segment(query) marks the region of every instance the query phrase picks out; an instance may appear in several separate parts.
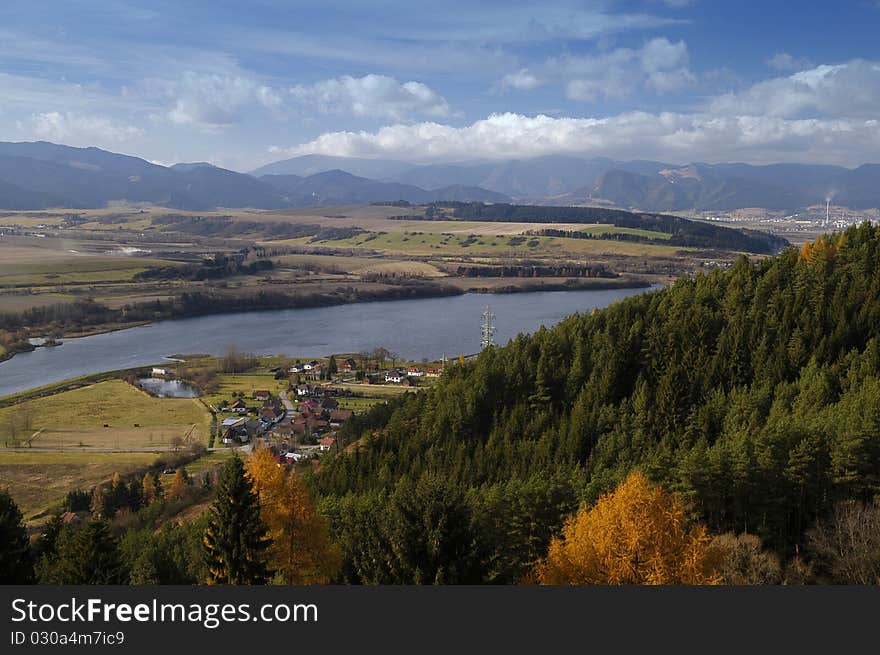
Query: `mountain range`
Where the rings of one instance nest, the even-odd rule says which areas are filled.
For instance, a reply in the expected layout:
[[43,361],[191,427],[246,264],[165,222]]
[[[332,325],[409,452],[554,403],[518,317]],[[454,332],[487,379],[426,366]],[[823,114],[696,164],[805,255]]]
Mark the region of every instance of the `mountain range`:
[[610,159],[549,156],[525,160],[471,161],[448,164],[417,165],[401,161],[308,155],[269,164],[247,174],[224,169],[205,162],[182,163],[166,166],[96,148],[77,148],[45,142],[0,142],[0,209],[97,208],[114,201],[142,202],[189,210],[244,207],[271,209],[317,205],[359,204],[403,200],[416,204],[443,201],[601,206],[659,212],[730,210],[749,207],[793,211],[831,199],[835,204],[859,209],[880,207],[880,164],[866,164],[853,169],[837,166],[805,164],[673,164],[651,161],[618,161]]
[[830,200],[836,204],[856,208],[880,207],[880,164],[866,164],[854,169],[830,165],[792,164],[753,165],[737,163],[712,164],[698,163],[682,165],[651,161],[620,161],[604,158],[585,158],[554,156],[496,162],[464,162],[452,164],[416,165],[391,160],[376,160],[307,155],[270,164],[257,170],[253,174],[315,174],[323,170],[336,169],[382,181],[413,185],[429,190],[458,185],[477,187],[509,196],[523,203],[562,205],[594,205],[651,211],[724,210],[753,207],[777,210],[794,210]]
[[169,167],[153,164],[142,159],[94,148],[76,148],[44,142],[22,143],[0,142],[0,209],[28,210],[54,207],[99,208],[113,201],[142,202],[189,210],[206,210],[221,207],[244,207],[271,209],[316,205],[352,204],[404,200],[415,203],[441,201],[467,201],[503,202],[511,200],[506,195],[464,185],[452,185],[428,191],[411,185],[370,180],[339,170],[330,170],[306,176],[286,175],[265,175],[258,177],[225,169],[203,162],[175,164]]

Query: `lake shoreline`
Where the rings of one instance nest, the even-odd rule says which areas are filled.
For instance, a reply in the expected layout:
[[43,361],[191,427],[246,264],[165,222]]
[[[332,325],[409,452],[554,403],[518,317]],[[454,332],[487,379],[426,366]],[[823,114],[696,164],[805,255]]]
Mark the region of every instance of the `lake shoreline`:
[[158,321],[147,325],[65,341],[61,348],[40,349],[0,364],[0,397],[5,398],[71,380],[79,380],[106,371],[118,371],[159,364],[175,353],[200,353],[218,357],[233,349],[261,356],[288,355],[323,357],[330,353],[355,353],[383,347],[413,362],[425,357],[431,361],[479,351],[481,318],[488,304],[496,315],[496,343],[503,346],[508,340],[553,325],[574,313],[587,312],[664,285],[618,289],[547,291],[493,295],[462,293],[440,297],[410,298],[408,303],[392,300],[332,306],[216,314]]
[[[139,320],[123,323],[119,322],[92,326],[83,326],[58,335],[59,342],[53,343],[50,347],[61,347],[64,339],[74,339],[116,332],[154,324],[161,321],[178,320],[203,316],[309,308],[411,300],[417,298],[439,298],[470,293],[490,295],[530,293],[556,291],[577,291],[650,288],[653,284],[645,279],[628,277],[624,279],[593,278],[575,279],[562,283],[543,283],[525,279],[520,283],[496,287],[456,285],[448,283],[438,284],[426,284],[410,287],[396,287],[390,292],[378,292],[347,299],[340,299],[335,296],[324,296],[324,302],[320,298],[291,296],[289,305],[267,307],[256,304],[218,307],[218,312],[204,308],[198,313],[183,312],[150,320]],[[10,360],[17,354],[28,353],[47,346],[30,344],[23,340],[24,347],[5,351],[0,356],[0,364]],[[27,334],[28,338],[40,336],[38,328]],[[405,289],[411,293],[403,294],[397,289]]]

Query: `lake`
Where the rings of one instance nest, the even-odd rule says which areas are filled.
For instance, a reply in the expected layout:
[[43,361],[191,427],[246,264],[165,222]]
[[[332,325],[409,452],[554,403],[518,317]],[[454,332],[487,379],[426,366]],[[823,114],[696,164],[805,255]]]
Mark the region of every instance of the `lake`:
[[63,345],[20,354],[0,364],[0,397],[79,376],[160,363],[173,354],[197,354],[223,355],[232,348],[261,355],[324,356],[334,353],[356,353],[382,346],[408,360],[435,359],[475,353],[480,350],[482,313],[488,304],[496,316],[496,343],[503,345],[518,334],[553,325],[570,314],[604,307],[617,300],[651,290],[643,288],[492,294],[467,294],[448,297],[362,303],[325,307],[226,314],[158,322],[150,325],[63,341]]
[[180,380],[175,380],[155,378],[142,378],[138,380],[138,385],[152,395],[162,398],[197,398],[200,394],[197,388]]

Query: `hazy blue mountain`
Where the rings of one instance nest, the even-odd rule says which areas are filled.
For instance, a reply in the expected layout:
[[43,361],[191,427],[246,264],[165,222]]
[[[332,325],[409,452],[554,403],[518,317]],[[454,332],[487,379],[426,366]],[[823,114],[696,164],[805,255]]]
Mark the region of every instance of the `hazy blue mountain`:
[[834,203],[855,208],[880,207],[880,164],[866,164],[855,169],[824,165],[782,164],[759,166],[738,163],[677,165],[645,160],[620,162],[604,158],[556,156],[493,162],[478,161],[431,165],[415,165],[401,161],[309,155],[271,164],[258,170],[259,177],[227,170],[205,162],[180,163],[167,168],[136,157],[114,153],[97,148],[76,148],[45,142],[19,143],[0,142],[0,208],[37,209],[52,206],[83,208],[101,207],[112,201],[140,202],[197,210],[225,207],[276,209],[292,206],[406,200],[417,203],[445,200],[555,204],[592,204],[654,211],[727,210],[750,206],[791,211],[832,198]]
[[207,165],[186,165],[171,168],[157,165],[135,157],[113,153],[96,148],[75,148],[43,142],[30,143],[0,143],[0,181],[7,183],[0,207],[7,208],[33,209],[54,206],[81,208],[101,207],[112,201],[147,202],[176,208],[201,210],[217,207],[249,207],[273,209],[290,205],[283,194],[273,187],[247,175]]
[[356,176],[382,180],[400,175],[409,169],[413,168],[413,164],[391,160],[338,157],[319,155],[306,155],[264,165],[250,173],[258,178],[267,175],[294,175],[305,177],[318,173],[336,170],[342,170]]
[[415,204],[446,200],[499,202],[510,201],[509,197],[479,188],[460,186],[453,186],[429,191],[413,185],[381,182],[353,175],[342,170],[332,170],[305,177],[290,175],[268,175],[260,177],[260,181],[268,183],[286,194],[291,203],[305,205],[361,204],[381,201],[404,200]]
[[852,170],[837,166],[787,163],[758,166],[740,163],[680,165],[648,160],[616,161],[604,158],[586,158],[554,156],[495,162],[466,162],[430,165],[413,165],[398,161],[345,158],[311,155],[278,162],[288,171],[308,175],[333,169],[376,180],[406,184],[430,190],[453,186],[478,187],[527,202],[548,203],[580,203],[589,202],[658,211],[725,210],[747,207],[788,210],[823,202],[829,195],[839,204],[860,208],[880,206],[880,174],[874,164]]

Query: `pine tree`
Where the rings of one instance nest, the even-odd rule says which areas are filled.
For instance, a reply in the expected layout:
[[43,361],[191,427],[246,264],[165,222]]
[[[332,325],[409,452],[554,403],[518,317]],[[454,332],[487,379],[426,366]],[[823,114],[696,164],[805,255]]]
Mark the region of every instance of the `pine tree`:
[[0,490],[0,584],[25,584],[31,582],[33,578],[33,570],[32,555],[21,512],[9,493],[4,490]]
[[112,535],[107,520],[94,519],[78,528],[67,526],[59,537],[57,558],[49,568],[47,583],[51,584],[70,585],[109,585],[128,584],[128,573],[123,565],[117,541]]
[[212,507],[209,523],[204,534],[203,542],[208,570],[208,584],[264,584],[269,576],[265,552],[269,544],[266,527],[261,519],[258,499],[241,459],[236,455],[224,466],[218,486],[217,496]]

